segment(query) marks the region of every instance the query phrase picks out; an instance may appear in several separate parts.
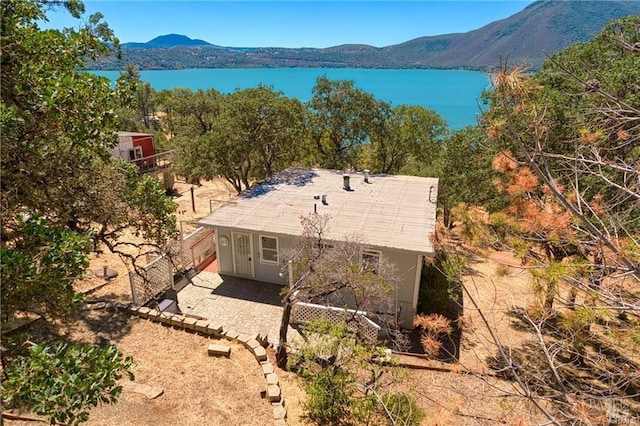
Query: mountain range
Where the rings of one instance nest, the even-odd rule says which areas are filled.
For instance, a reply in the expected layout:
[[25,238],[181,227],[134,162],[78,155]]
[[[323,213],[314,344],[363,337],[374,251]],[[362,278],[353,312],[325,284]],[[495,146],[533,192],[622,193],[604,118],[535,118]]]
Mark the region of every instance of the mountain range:
[[131,63],[143,70],[160,69],[289,67],[409,68],[464,69],[483,70],[494,67],[507,56],[510,64],[525,64],[532,69],[537,69],[546,57],[575,43],[592,39],[609,21],[630,15],[640,15],[640,1],[617,0],[565,1],[551,0],[532,3],[519,12],[505,19],[496,21],[473,31],[417,38],[400,44],[383,47],[377,47],[361,44],[347,44],[326,48],[284,48],[270,47],[238,48],[218,46],[202,40],[195,40],[183,35],[171,34],[158,37],[146,43],[122,43],[121,58],[113,55],[88,64],[87,68],[99,70],[122,70],[126,63]]

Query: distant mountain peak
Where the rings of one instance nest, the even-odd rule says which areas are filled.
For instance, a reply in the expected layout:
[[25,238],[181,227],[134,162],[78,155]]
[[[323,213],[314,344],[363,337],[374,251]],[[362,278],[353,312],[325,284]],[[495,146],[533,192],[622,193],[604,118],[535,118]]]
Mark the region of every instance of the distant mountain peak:
[[187,36],[178,34],[168,34],[159,36],[145,43],[125,43],[121,46],[129,48],[168,48],[180,46],[214,46],[214,45],[203,40],[196,39],[192,39]]
[[146,44],[159,46],[160,45],[167,46],[190,45],[210,45],[212,44],[202,40],[196,39],[192,39],[187,36],[178,34],[169,34],[165,35],[159,36],[151,40]]

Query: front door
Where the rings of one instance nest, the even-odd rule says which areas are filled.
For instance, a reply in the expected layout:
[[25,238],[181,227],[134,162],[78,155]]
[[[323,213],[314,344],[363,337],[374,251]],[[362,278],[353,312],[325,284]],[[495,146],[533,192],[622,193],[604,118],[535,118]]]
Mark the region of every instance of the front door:
[[251,235],[247,233],[239,233],[233,232],[234,271],[235,275],[240,275],[253,277],[253,269],[252,252]]

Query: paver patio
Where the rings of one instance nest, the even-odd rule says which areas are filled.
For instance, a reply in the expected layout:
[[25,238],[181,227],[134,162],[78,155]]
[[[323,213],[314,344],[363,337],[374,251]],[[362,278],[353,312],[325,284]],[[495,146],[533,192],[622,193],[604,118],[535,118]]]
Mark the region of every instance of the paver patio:
[[[200,316],[210,320],[214,320],[226,329],[253,336],[260,334],[268,336],[268,341],[276,347],[278,340],[279,329],[283,310],[280,293],[283,286],[223,275],[207,271],[203,271],[192,278],[192,282],[178,292],[178,305],[182,313]],[[289,326],[288,335],[289,343],[299,336],[298,332]]]

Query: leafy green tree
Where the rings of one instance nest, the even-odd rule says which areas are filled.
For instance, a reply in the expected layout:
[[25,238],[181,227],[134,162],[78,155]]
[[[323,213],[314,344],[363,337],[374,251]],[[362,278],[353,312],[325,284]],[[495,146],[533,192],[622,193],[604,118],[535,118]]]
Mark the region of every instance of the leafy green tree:
[[[34,215],[26,219],[19,218],[11,226],[11,235],[5,234],[13,244],[1,246],[1,260],[0,269],[2,277],[2,321],[4,325],[18,312],[33,312],[46,318],[64,318],[73,314],[80,299],[73,289],[74,281],[83,274],[89,262],[84,251],[89,247],[89,239],[87,235],[77,233],[55,225],[44,218]],[[48,288],[55,288],[55,291],[42,291]],[[55,293],[55,298],[50,298]],[[36,281],[39,285],[33,285]]]
[[463,203],[469,206],[480,206],[491,212],[504,208],[506,204],[505,198],[492,182],[500,175],[492,167],[492,161],[498,151],[480,128],[476,126],[470,126],[461,130],[448,134],[441,138],[419,147],[420,151],[409,156],[405,165],[401,168],[400,173],[412,175],[435,177],[439,178],[438,193],[438,202],[442,211],[442,217],[446,226],[453,225],[452,209]]
[[[73,282],[84,274],[90,251],[105,247],[134,261],[146,247],[163,245],[176,231],[173,202],[165,196],[160,182],[148,176],[140,176],[135,165],[128,164],[112,155],[120,122],[114,111],[131,100],[126,82],[121,81],[114,90],[109,81],[81,70],[87,59],[93,59],[110,51],[117,41],[99,14],[90,17],[78,29],[40,30],[38,22],[46,19],[46,11],[53,7],[64,7],[77,19],[85,12],[80,1],[8,0],[0,3],[1,17],[0,51],[2,68],[0,114],[2,145],[0,164],[1,209],[0,262],[2,266],[1,311],[2,333],[17,314],[26,313],[41,315],[46,319],[65,318],[73,313],[81,297],[73,291]],[[5,345],[2,352],[2,366],[5,373],[45,364],[45,359],[24,357],[18,350],[24,342],[16,342],[16,346]],[[48,397],[47,415],[54,415],[70,393],[82,392],[82,387],[69,386],[64,395],[51,393],[51,389],[41,389],[33,398]],[[110,376],[127,366],[103,368],[103,364],[89,363],[87,373]],[[69,351],[70,363],[81,369],[80,353]],[[18,382],[6,381],[3,391],[14,396]],[[122,239],[126,230],[143,239],[143,243]],[[90,405],[88,400],[71,407],[74,412]],[[96,382],[92,391],[102,393],[104,383]],[[33,403],[17,397],[14,402],[32,407]],[[92,350],[101,358],[102,348]],[[51,382],[38,380],[39,385],[46,386]]]
[[140,71],[138,67],[132,64],[127,64],[121,72],[121,76],[127,87],[129,88],[132,99],[131,105],[125,105],[118,109],[117,113],[122,131],[142,132],[146,132],[157,127],[157,123],[152,118],[155,111],[155,107],[154,102],[155,92],[148,82],[143,82],[140,77]]
[[170,93],[162,94],[165,107],[170,105],[172,125],[175,132],[173,143],[176,150],[175,159],[177,170],[194,181],[201,178],[210,179],[216,176],[223,176],[239,193],[253,183],[287,167],[296,159],[305,141],[305,109],[299,101],[284,96],[270,87],[260,85],[256,88],[240,90],[228,95],[222,95],[214,90],[192,92],[186,89],[175,89]]
[[355,166],[362,145],[369,142],[372,133],[384,125],[385,116],[383,112],[388,106],[378,101],[370,94],[360,89],[356,88],[353,81],[330,81],[325,75],[317,79],[316,84],[312,90],[313,94],[308,104],[311,111],[311,132],[321,158],[321,163],[323,167],[339,169],[349,166]]
[[267,87],[260,85],[256,88],[247,90],[237,93],[242,95],[242,102],[236,105],[240,109],[233,112],[236,117],[243,116],[243,121],[250,131],[246,138],[255,149],[256,157],[261,167],[260,172],[256,173],[255,178],[269,177],[275,172],[282,170],[287,167],[293,162],[301,159],[297,156],[301,151],[301,146],[306,136],[305,118],[306,110],[299,100],[286,97],[283,93],[274,91],[272,87]]
[[191,89],[177,88],[176,89],[161,91],[158,95],[158,101],[165,113],[162,124],[166,133],[172,135],[169,144],[174,151],[173,164],[177,173],[186,177],[189,182],[196,183],[201,179],[210,179],[218,175],[210,140],[210,134],[221,112],[224,95],[214,89],[192,91]]
[[96,406],[100,403],[115,403],[120,395],[123,387],[116,382],[125,374],[133,381],[133,375],[130,371],[133,365],[132,358],[123,356],[114,345],[103,349],[85,346],[73,346],[59,343],[52,348],[42,345],[32,347],[28,356],[12,364],[6,372],[1,389],[3,404],[10,407],[16,406],[31,409],[34,413],[47,416],[51,422],[75,425],[88,420],[89,414],[87,410]]
[[[175,231],[175,222],[170,216],[174,209],[172,201],[158,194],[153,181],[146,178],[137,179],[135,169],[110,154],[117,141],[115,133],[119,126],[115,110],[127,101],[127,87],[112,89],[108,80],[78,70],[87,58],[108,52],[112,34],[98,16],[89,17],[87,26],[77,30],[39,30],[36,19],[46,19],[42,8],[49,2],[14,0],[2,3],[2,65],[3,69],[1,110],[3,141],[1,164],[3,218],[13,220],[24,214],[37,213],[61,226],[80,233],[91,233],[94,239],[113,244],[124,228],[130,225],[147,236],[154,234],[160,244]],[[80,2],[65,3],[76,15],[82,11]],[[137,216],[134,224],[120,212],[126,206],[126,214]]]
[[154,120],[155,114],[154,116],[155,111],[154,98],[155,90],[151,87],[150,82],[142,81],[137,85],[135,94],[136,106],[139,114],[146,129],[153,129],[156,124]]
[[379,110],[386,119],[379,128],[374,130],[370,137],[370,143],[363,147],[363,156],[368,160],[364,165],[374,172],[383,173],[399,173],[410,159],[420,163],[427,162],[436,157],[441,148],[441,139],[448,133],[446,123],[435,111],[419,106],[401,105],[386,112],[383,103]]
[[[216,130],[216,144],[225,146],[224,152],[217,151],[224,156],[226,162],[220,162],[220,166],[225,168],[221,174],[229,180],[235,173],[246,189],[250,186],[250,181],[264,178],[271,175],[281,167],[286,166],[295,158],[296,148],[303,138],[304,126],[304,110],[300,102],[283,96],[282,92],[275,92],[272,87],[260,85],[258,87],[236,91],[225,98],[225,106]],[[282,161],[285,157],[290,161]],[[239,189],[240,185],[233,184]]]
[[418,407],[412,397],[406,394],[388,392],[394,385],[400,382],[402,371],[395,365],[390,351],[363,340],[345,323],[334,323],[324,320],[309,323],[303,327],[305,341],[297,345],[295,353],[291,360],[291,366],[297,370],[303,378],[305,391],[309,397],[304,406],[310,418],[319,424],[381,424],[385,421],[392,425],[418,425],[425,413]]
[[141,80],[141,76],[139,67],[133,64],[129,63],[127,63],[124,68],[121,72],[121,76],[122,76],[129,82],[137,82]]
[[474,126],[457,131],[443,140],[443,148],[438,159],[437,166],[438,172],[436,176],[440,178],[439,185],[439,198],[442,193],[445,203],[449,208],[461,203],[482,206],[492,211],[502,208],[505,204],[493,182],[497,174],[492,168],[491,164],[495,153],[483,132],[478,128]]
[[492,161],[495,154],[495,150],[487,139],[485,134],[476,126],[465,128],[450,135],[443,140],[443,147],[433,166],[434,170],[433,174],[439,178],[438,195],[443,214],[443,220],[446,226],[452,225],[452,209],[462,204],[469,206],[481,206],[489,212],[497,211],[505,207],[507,203],[504,196],[494,184],[498,174],[492,167]]

